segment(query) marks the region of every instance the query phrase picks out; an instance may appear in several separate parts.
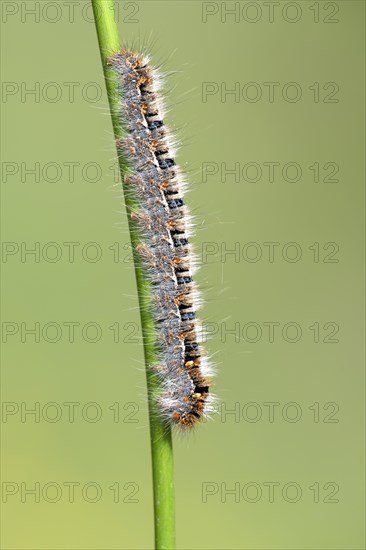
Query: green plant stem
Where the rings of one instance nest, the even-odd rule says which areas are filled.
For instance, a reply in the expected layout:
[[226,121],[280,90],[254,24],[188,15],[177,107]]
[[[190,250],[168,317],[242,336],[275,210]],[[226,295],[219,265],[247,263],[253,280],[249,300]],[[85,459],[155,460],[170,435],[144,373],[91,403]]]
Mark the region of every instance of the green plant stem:
[[[134,208],[133,199],[129,193],[124,193],[131,241],[134,252],[134,261],[142,330],[147,382],[151,445],[154,499],[155,545],[156,550],[175,550],[175,524],[172,438],[170,429],[162,422],[157,413],[155,396],[159,390],[157,379],[148,367],[157,362],[155,347],[155,328],[150,309],[151,292],[139,257],[135,252],[136,246],[139,242],[139,235],[131,219],[130,213]],[[120,40],[117,25],[115,19],[114,4],[113,0],[92,0],[95,21],[106,84],[115,138],[118,139],[124,135],[124,131],[119,122],[117,101],[118,94],[116,77],[106,63],[106,58],[120,50]],[[124,177],[131,169],[125,159],[119,156],[119,163],[122,182]]]

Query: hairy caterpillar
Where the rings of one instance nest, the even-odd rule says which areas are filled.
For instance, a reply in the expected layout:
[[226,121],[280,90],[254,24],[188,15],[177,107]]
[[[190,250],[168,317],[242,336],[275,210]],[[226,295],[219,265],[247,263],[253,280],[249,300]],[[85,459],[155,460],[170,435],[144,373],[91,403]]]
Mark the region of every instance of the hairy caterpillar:
[[183,200],[184,179],[175,162],[171,136],[163,120],[164,106],[159,93],[161,79],[157,71],[149,65],[149,60],[143,55],[126,49],[109,57],[108,62],[118,78],[119,101],[118,112],[119,121],[127,136],[116,141],[117,149],[120,154],[128,157],[132,173],[124,177],[124,185],[133,195],[137,208],[130,216],[138,225],[142,241],[137,247],[150,282],[152,298],[152,310],[156,327],[157,352],[159,359],[158,365],[151,365],[159,378],[162,391],[158,398],[158,409],[166,421],[179,426],[190,428],[212,410],[212,397],[209,393],[212,374],[199,342],[196,313],[199,303],[198,294],[192,279],[194,262],[187,236],[189,224],[189,214]]

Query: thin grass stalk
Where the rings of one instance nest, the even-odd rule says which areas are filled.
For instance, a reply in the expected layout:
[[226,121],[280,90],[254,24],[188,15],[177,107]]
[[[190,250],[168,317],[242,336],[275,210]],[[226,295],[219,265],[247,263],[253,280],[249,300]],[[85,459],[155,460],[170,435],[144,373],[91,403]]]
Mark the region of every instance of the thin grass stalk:
[[[124,195],[128,220],[131,243],[134,251],[134,263],[141,322],[146,371],[151,447],[153,482],[155,539],[155,550],[175,550],[175,522],[172,438],[171,429],[164,424],[158,414],[155,397],[159,391],[158,381],[148,366],[157,363],[155,347],[155,328],[150,309],[151,294],[148,281],[140,259],[136,252],[136,247],[140,241],[138,232],[131,219],[130,215],[135,206],[131,194],[125,191]],[[92,0],[93,10],[108,97],[115,139],[123,137],[125,132],[119,121],[118,110],[118,90],[116,78],[106,61],[109,56],[119,51],[121,47],[118,29],[115,18],[114,0]],[[122,182],[125,175],[131,171],[126,159],[119,155],[119,165]],[[145,524],[144,518],[141,518],[141,525]]]

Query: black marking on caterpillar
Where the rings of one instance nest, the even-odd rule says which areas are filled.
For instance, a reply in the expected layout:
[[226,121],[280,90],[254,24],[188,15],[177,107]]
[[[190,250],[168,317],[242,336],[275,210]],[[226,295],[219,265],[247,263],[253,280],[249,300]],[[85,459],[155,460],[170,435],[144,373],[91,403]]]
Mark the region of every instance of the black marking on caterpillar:
[[162,391],[158,398],[159,410],[166,421],[189,429],[212,410],[212,397],[209,393],[212,374],[199,342],[196,313],[199,301],[198,294],[192,280],[193,257],[187,237],[189,216],[183,197],[185,183],[181,173],[175,162],[170,134],[163,120],[164,106],[159,93],[161,79],[156,70],[149,65],[149,60],[143,55],[125,49],[107,59],[108,63],[116,73],[121,100],[119,108],[120,125],[127,131],[127,137],[116,141],[118,152],[128,158],[134,174],[125,176],[124,185],[133,195],[137,208],[130,216],[139,226],[142,242],[136,248],[141,257],[151,284],[153,314],[157,332],[157,352],[160,364],[152,366],[160,380]]

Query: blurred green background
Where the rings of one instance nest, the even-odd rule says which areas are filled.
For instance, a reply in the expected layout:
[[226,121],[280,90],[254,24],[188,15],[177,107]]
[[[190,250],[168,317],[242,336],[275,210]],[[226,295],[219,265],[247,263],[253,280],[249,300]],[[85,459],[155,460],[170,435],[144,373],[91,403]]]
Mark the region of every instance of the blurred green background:
[[[118,3],[118,23],[124,43],[151,45],[152,61],[169,74],[167,87],[170,110],[166,119],[181,141],[178,157],[191,182],[187,201],[196,217],[197,231],[193,239],[202,268],[196,277],[206,301],[200,315],[212,336],[206,345],[217,367],[216,392],[220,399],[219,414],[188,436],[176,434],[174,442],[177,515],[177,543],[179,549],[364,549],[363,313],[364,45],[364,1],[258,3],[254,2],[145,1]],[[7,549],[148,549],[153,541],[151,475],[146,390],[134,275],[129,255],[127,223],[121,189],[115,169],[115,150],[90,2],[2,2],[2,269],[3,275],[2,344],[2,548]]]

